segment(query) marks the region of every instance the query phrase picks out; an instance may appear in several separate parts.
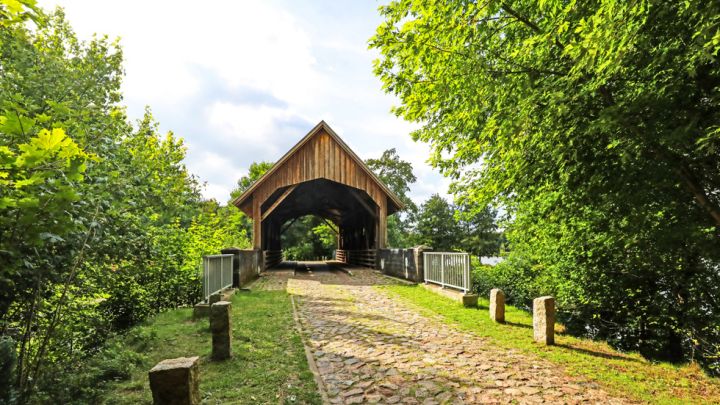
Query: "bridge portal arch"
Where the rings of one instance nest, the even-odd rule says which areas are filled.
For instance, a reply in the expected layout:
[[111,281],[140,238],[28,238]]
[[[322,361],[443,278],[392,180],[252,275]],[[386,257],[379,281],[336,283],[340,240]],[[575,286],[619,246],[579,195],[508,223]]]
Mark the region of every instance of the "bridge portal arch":
[[253,247],[264,252],[266,268],[276,265],[282,260],[281,235],[291,221],[306,215],[315,215],[335,224],[338,230],[337,259],[352,264],[375,268],[375,251],[386,247],[387,235],[387,217],[404,208],[403,204],[325,122],[321,121],[246,191],[232,202],[253,220]]

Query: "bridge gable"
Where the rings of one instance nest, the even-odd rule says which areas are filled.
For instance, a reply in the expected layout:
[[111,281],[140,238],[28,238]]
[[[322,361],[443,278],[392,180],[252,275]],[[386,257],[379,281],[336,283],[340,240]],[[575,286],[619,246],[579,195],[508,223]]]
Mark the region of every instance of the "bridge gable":
[[369,195],[378,207],[383,207],[385,212],[389,215],[403,208],[403,204],[372,172],[365,164],[341,139],[323,120],[286,154],[263,176],[232,203],[252,218],[254,214],[254,204],[262,205],[279,189],[318,179],[325,179],[364,191]]

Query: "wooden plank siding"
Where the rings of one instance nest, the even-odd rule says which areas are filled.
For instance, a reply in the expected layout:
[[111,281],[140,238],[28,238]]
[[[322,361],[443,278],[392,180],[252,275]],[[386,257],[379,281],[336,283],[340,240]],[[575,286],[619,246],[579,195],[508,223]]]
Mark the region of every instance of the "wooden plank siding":
[[[372,199],[378,207],[385,206],[387,196],[374,180],[359,167],[350,164],[351,159],[345,151],[332,141],[327,133],[323,132],[312,140],[304,145],[280,167],[274,172],[272,177],[257,188],[252,196],[252,200],[266,201],[277,189],[316,179],[327,179],[365,191]],[[354,166],[350,173],[346,170],[342,170],[346,176],[340,176],[342,166]],[[254,218],[254,213],[247,213]]]
[[[263,249],[263,233],[279,238],[276,228],[280,225],[276,221],[272,224],[271,215],[264,215],[269,221],[263,221],[263,208],[269,211],[278,206],[282,201],[274,205],[270,202],[265,204],[273,195],[277,198],[280,193],[275,194],[278,190],[296,186],[301,183],[322,179],[327,180],[360,190],[366,193],[375,205],[375,226],[371,226],[369,230],[352,230],[353,238],[360,237],[365,233],[376,248],[384,248],[386,244],[387,216],[403,208],[402,204],[397,197],[393,194],[325,123],[321,122],[284,156],[262,177],[242,195],[232,202],[253,219],[253,244],[255,249]],[[363,215],[370,215],[364,210]]]

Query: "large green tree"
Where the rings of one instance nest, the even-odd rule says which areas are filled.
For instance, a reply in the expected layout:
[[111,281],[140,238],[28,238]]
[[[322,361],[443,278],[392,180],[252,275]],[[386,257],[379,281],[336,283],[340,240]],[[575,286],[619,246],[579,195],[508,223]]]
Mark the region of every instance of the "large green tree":
[[510,263],[525,263],[506,270],[533,276],[532,293],[555,293],[564,312],[572,315],[571,330],[591,332],[627,349],[637,349],[646,355],[679,359],[697,358],[710,368],[719,367],[720,339],[720,90],[720,3],[697,0],[678,2],[659,0],[629,1],[523,1],[397,0],[379,9],[385,20],[370,43],[382,53],[375,69],[386,89],[401,99],[395,113],[424,125],[412,136],[433,145],[432,163],[456,180],[453,191],[471,205],[501,205],[512,221],[505,225],[512,252]]
[[433,194],[428,200],[423,203],[414,217],[415,227],[413,238],[417,244],[428,246],[437,251],[453,251],[460,248],[461,236],[460,228],[455,218],[454,209],[449,202],[437,194]]
[[[201,202],[199,184],[182,163],[186,153],[182,140],[171,133],[161,134],[149,109],[137,123],[129,120],[121,103],[122,53],[118,43],[99,36],[87,42],[78,40],[60,9],[49,15],[34,7],[32,1],[0,0],[0,334],[5,336],[2,347],[12,346],[12,351],[1,350],[0,365],[3,374],[13,368],[12,386],[3,386],[0,400],[45,403],[95,402],[87,397],[112,375],[91,382],[72,379],[82,360],[97,350],[109,336],[165,308],[190,304],[198,300],[200,255],[216,252],[227,243],[242,244],[248,239],[235,225],[238,216],[220,210],[205,211]],[[34,26],[24,21],[32,17]]]
[[370,159],[366,160],[366,164],[391,191],[404,203],[405,207],[404,212],[396,213],[388,218],[388,245],[400,248],[409,247],[410,243],[410,234],[411,226],[410,219],[417,211],[417,206],[408,195],[410,191],[410,185],[416,182],[417,179],[413,172],[412,164],[401,159],[395,148],[386,150],[378,159]]
[[459,247],[463,250],[479,258],[485,256],[495,256],[499,255],[503,242],[502,232],[499,231],[496,220],[497,212],[489,206],[480,207],[459,205],[455,207],[455,218],[458,222],[459,234]]

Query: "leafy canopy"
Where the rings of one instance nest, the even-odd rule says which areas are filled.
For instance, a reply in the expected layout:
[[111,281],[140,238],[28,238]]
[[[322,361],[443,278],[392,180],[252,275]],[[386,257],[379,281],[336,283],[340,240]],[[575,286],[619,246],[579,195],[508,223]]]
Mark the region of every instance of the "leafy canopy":
[[576,331],[607,339],[625,349],[636,349],[649,356],[679,360],[694,357],[710,368],[719,368],[720,334],[720,125],[717,120],[720,103],[720,3],[695,0],[676,2],[659,0],[525,1],[396,0],[379,9],[384,19],[370,45],[382,53],[374,67],[386,90],[400,98],[394,113],[423,125],[412,137],[432,145],[431,163],[454,180],[453,190],[461,206],[480,212],[489,202],[503,209],[509,219],[505,225],[511,254],[503,269],[512,275],[501,279],[528,281],[513,288],[524,295],[555,294]]

